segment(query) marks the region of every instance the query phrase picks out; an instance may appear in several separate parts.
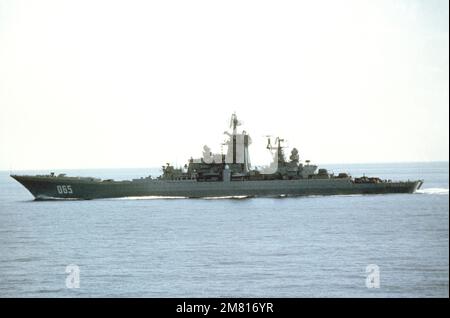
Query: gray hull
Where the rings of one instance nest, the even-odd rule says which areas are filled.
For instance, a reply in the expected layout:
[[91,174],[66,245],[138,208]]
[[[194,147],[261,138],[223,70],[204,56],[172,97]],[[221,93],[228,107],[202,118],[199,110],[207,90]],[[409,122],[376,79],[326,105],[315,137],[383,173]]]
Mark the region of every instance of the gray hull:
[[414,193],[422,185],[422,181],[370,183],[356,183],[350,179],[307,179],[285,180],[247,181],[215,182],[201,182],[193,180],[156,180],[130,181],[114,181],[86,180],[86,178],[66,177],[30,176],[21,176],[13,175],[12,177],[28,189],[37,200],[54,199],[87,199],[156,196],[165,197],[187,197],[192,198],[211,197],[256,196],[260,197],[271,196],[339,195],[360,194]]

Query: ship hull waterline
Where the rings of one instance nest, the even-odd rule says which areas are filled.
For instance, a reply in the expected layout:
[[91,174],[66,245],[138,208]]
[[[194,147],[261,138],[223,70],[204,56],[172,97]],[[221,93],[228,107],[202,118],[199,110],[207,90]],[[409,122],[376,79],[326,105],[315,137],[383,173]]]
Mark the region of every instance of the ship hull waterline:
[[285,180],[272,180],[216,182],[201,182],[194,180],[159,180],[155,179],[142,181],[101,181],[95,180],[89,181],[82,178],[71,177],[57,178],[12,175],[12,177],[20,183],[34,196],[35,200],[70,199],[91,199],[137,197],[180,197],[191,198],[224,197],[256,197],[289,196],[338,195],[367,194],[412,193],[421,188],[422,180],[412,181],[373,183],[356,183],[350,179],[307,179]]

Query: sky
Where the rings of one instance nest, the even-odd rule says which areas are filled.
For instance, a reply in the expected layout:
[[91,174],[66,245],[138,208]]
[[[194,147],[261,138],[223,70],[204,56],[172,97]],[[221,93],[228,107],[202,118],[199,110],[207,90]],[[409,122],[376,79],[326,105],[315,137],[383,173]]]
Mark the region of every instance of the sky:
[[302,160],[308,159],[315,163],[355,163],[419,161],[449,161],[449,4],[447,0],[415,0],[245,1],[146,1],[46,0],[36,1],[0,0],[0,170],[158,167],[168,162],[182,166],[190,156],[200,156],[205,143],[215,152],[220,152],[231,113],[236,112],[253,141],[250,149],[252,164],[267,164],[271,157],[266,148],[266,134],[286,138],[287,151],[296,146]]

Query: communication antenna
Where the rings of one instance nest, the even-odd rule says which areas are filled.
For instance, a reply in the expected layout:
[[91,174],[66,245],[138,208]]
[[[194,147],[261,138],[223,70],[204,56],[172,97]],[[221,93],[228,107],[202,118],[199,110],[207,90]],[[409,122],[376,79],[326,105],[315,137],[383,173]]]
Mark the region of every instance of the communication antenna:
[[275,144],[277,144],[277,147],[280,148],[286,148],[285,146],[281,146],[281,143],[288,141],[279,137],[278,136],[275,140]]
[[271,138],[274,136],[271,135],[266,135],[262,137],[266,137],[267,139],[267,144],[266,148],[269,150],[273,149],[272,148],[271,142]]

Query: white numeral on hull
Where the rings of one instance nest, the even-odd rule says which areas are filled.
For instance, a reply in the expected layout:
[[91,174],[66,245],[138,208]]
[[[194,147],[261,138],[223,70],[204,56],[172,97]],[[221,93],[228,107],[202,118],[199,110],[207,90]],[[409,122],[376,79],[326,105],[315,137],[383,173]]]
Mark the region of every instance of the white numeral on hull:
[[57,185],[57,192],[60,194],[73,194],[73,191],[70,185]]

